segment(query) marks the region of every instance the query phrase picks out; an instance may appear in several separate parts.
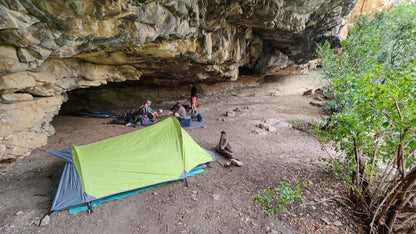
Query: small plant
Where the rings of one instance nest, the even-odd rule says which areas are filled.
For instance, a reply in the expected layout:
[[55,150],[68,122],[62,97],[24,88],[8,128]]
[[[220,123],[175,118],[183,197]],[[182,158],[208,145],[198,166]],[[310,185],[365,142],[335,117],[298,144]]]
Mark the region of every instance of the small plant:
[[[299,181],[296,181],[296,185],[293,190],[287,182],[280,182],[280,187],[276,187],[273,189],[263,189],[255,195],[257,196],[253,198],[253,202],[257,202],[263,210],[265,210],[270,216],[274,214],[278,213],[286,209],[285,205],[294,203],[296,199],[304,203],[304,197],[303,193],[301,189],[301,185]],[[306,181],[301,184],[305,187],[307,186]]]
[[296,119],[294,119],[286,121],[293,126],[291,127],[293,128],[300,131],[304,132],[308,132],[306,128],[308,127],[306,127],[308,123],[304,121]]

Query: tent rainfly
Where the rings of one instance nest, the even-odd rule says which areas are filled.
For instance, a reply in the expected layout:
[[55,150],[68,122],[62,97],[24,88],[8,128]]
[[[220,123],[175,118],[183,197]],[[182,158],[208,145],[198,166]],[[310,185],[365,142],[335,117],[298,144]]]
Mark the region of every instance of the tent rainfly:
[[213,152],[207,151],[200,147],[180,125],[176,118],[170,117],[164,117],[154,125],[126,134],[83,146],[76,146],[58,151],[48,151],[53,155],[67,160],[60,179],[59,185],[51,189],[47,195],[53,199],[51,212],[55,212],[76,207],[85,206],[91,211],[91,204],[100,204],[100,201],[118,199],[117,195],[129,193],[154,186],[162,183],[185,178],[195,173],[196,170],[206,167],[206,163],[216,160]]

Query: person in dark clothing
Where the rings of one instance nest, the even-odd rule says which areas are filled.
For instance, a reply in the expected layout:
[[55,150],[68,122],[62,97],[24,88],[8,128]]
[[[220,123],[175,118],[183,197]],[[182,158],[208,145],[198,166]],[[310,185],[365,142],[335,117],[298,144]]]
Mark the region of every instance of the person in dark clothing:
[[197,93],[197,89],[193,83],[190,84],[191,90],[190,100],[191,106],[191,113],[196,113],[196,103]]
[[155,122],[157,117],[158,117],[158,113],[155,111],[150,107],[151,103],[151,101],[149,100],[145,102],[144,103],[140,108],[139,111],[139,115],[149,118],[152,122]]
[[178,101],[174,107],[173,105],[172,109],[171,107],[172,113],[171,115],[175,117],[179,120],[180,120],[180,121],[185,119],[186,117],[186,111],[181,102]]

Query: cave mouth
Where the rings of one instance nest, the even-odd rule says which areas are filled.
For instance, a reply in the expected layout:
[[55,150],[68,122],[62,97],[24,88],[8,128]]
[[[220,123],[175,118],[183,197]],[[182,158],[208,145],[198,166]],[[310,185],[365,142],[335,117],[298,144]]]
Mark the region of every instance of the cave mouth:
[[[166,80],[156,82],[150,78],[137,81],[112,82],[105,85],[74,90],[67,92],[68,100],[62,104],[59,115],[71,115],[82,110],[95,112],[112,111],[122,111],[134,109],[138,109],[146,100],[151,100],[154,107],[168,109],[178,101],[188,103],[190,94],[190,81]],[[263,76],[256,75],[252,75],[250,70],[246,72],[235,81],[225,81],[217,79],[207,79],[202,81],[194,82],[198,90],[198,96],[223,95],[227,95],[232,89],[261,84],[264,80]]]
[[168,86],[163,86],[151,84],[139,81],[126,81],[122,82],[112,82],[102,86],[77,89],[67,92],[68,100],[62,104],[59,114],[64,115],[72,114],[82,110],[92,111],[96,112],[120,110],[137,109],[147,100],[150,100],[154,103],[160,105],[166,105],[170,102],[175,102],[184,98],[188,95],[189,83],[180,84]]

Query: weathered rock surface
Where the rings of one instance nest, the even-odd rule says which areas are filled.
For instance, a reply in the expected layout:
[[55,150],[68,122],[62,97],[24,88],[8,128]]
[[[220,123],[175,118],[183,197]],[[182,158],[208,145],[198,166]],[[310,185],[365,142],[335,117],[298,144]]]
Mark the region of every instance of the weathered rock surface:
[[0,54],[1,136],[0,160],[27,155],[31,149],[46,144],[47,136],[54,132],[49,122],[58,111],[67,91],[129,80],[139,80],[158,85],[168,86],[186,81],[209,82],[220,80],[236,80],[241,70],[267,75],[276,75],[300,73],[308,69],[308,62],[313,56],[315,44],[324,40],[337,41],[356,0],[289,0],[256,0],[221,1],[167,0],[107,0],[75,1],[57,0],[53,1],[35,0],[0,0]]
[[28,100],[6,103],[0,103],[0,133],[0,161],[21,156],[28,155],[33,148],[41,147],[47,143],[47,137],[55,133],[54,127],[49,124],[52,119],[58,112],[63,101],[63,96],[61,95],[52,97],[34,98],[32,100]]

